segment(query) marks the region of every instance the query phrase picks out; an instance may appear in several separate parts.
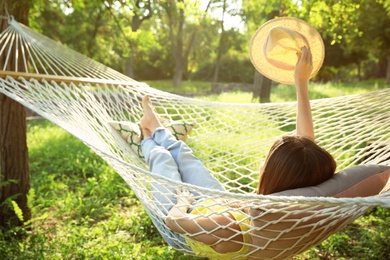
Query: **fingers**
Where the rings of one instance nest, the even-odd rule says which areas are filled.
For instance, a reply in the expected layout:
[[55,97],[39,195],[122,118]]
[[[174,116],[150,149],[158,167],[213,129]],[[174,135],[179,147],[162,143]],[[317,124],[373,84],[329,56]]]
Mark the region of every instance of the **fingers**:
[[184,188],[181,190],[176,190],[177,195],[184,197],[189,196],[193,196],[193,194],[188,191],[188,190]]
[[303,47],[302,47],[300,51],[296,52],[297,58],[298,56],[298,60],[297,64],[298,63],[302,60],[306,60],[307,52],[307,47],[305,46]]
[[309,64],[312,64],[312,57],[311,52],[305,45],[302,49],[302,53],[301,57],[302,61],[304,61]]
[[184,202],[188,202],[188,204],[192,204],[195,200],[194,195],[188,191],[189,190],[183,188],[181,191],[179,190],[176,191],[179,196],[179,199],[183,201]]
[[313,69],[312,58],[311,52],[309,48],[305,46],[301,48],[301,52],[299,55],[297,52],[297,54],[299,58],[295,68],[294,77],[295,77],[295,81],[301,82],[308,81],[310,77],[312,69]]
[[297,63],[301,60],[302,55],[302,51],[300,52],[296,52],[296,54],[298,58],[298,62]]

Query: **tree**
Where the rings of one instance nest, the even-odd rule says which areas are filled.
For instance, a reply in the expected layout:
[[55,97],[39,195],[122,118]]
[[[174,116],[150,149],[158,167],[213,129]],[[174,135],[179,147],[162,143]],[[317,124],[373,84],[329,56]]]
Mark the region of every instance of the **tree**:
[[169,36],[171,43],[171,48],[175,64],[175,69],[173,79],[173,86],[180,86],[184,69],[185,58],[184,55],[184,42],[183,30],[185,19],[184,4],[184,0],[179,0],[177,1],[167,1],[163,6],[166,12],[168,21],[169,32]]
[[384,0],[379,1],[373,0],[364,1],[356,0],[334,1],[332,0],[316,0],[312,1],[304,1],[301,8],[296,9],[296,14],[302,17],[318,28],[324,39],[327,49],[324,66],[328,66],[341,67],[350,64],[355,64],[357,69],[357,76],[359,80],[365,77],[375,76],[371,67],[366,65],[374,63],[380,68],[382,63],[386,68],[382,72],[375,75],[382,77],[387,76],[390,80],[390,66],[386,66],[390,61],[390,53],[389,49],[390,41],[390,29],[389,9],[390,0]]
[[[28,158],[28,153],[26,137],[26,113],[25,109],[22,105],[0,93],[0,217],[0,226],[6,228],[11,226],[22,225],[23,223],[16,215],[11,203],[9,202],[14,201],[23,212],[23,221],[31,219],[31,213],[27,203],[27,194],[30,188],[30,182]],[[5,5],[1,5],[1,15],[12,14],[17,21],[24,24],[28,25],[28,13],[33,1],[25,0],[7,0]],[[3,31],[7,26],[7,21],[1,18],[0,23],[0,30]],[[12,67],[15,67],[15,57],[11,57],[10,63]],[[23,70],[23,63],[19,62],[18,67]],[[5,60],[0,60],[1,67],[3,67]],[[13,69],[9,67],[8,70]]]
[[[93,59],[105,62],[104,57],[107,56],[107,48],[111,48],[110,38],[108,32],[107,24],[110,19],[109,14],[106,10],[104,3],[97,1],[92,1],[80,0],[76,1],[58,0],[54,0],[47,3],[41,2],[34,7],[35,14],[35,21],[34,28],[50,38],[60,42],[77,51]],[[99,40],[103,37],[103,41]],[[105,47],[103,49],[101,45]]]
[[[339,68],[348,67],[346,75],[351,76],[354,72],[358,79],[365,77],[366,78],[373,74],[374,67],[381,69],[377,75],[383,77],[386,75],[390,82],[390,56],[389,52],[390,38],[390,21],[389,16],[390,4],[390,0],[382,0],[378,1],[374,0],[367,1],[355,0],[347,0],[343,1],[331,0],[291,1],[288,0],[255,1],[250,0],[243,3],[244,15],[247,22],[248,32],[251,36],[255,29],[267,20],[273,18],[272,13],[279,17],[284,16],[298,17],[308,22],[316,28],[322,36],[325,42],[326,54],[323,66],[324,69],[319,72],[319,78],[325,79],[329,79],[335,76],[330,74],[346,71]],[[356,71],[351,72],[351,64],[355,64]]]
[[[268,20],[272,19],[279,16],[285,16],[284,12],[286,8],[284,4],[277,1],[255,1],[249,1],[243,6],[246,19],[248,26],[250,32],[251,30],[251,36],[254,32],[256,28]],[[260,103],[266,103],[270,102],[270,97],[271,91],[272,81],[257,71],[255,71],[253,86],[253,93],[252,98],[254,99],[259,98]]]
[[[135,0],[128,1],[124,0],[120,2],[122,7],[128,7],[132,10],[130,15],[125,11],[122,16],[123,20],[127,21],[130,16],[131,19],[131,34],[134,34],[138,31],[143,21],[147,20],[151,18],[153,13],[151,0],[142,1],[142,0]],[[105,1],[106,5],[111,14],[115,21],[123,37],[128,44],[127,49],[129,49],[129,53],[126,58],[125,71],[126,75],[132,78],[134,77],[134,68],[135,58],[137,46],[136,41],[132,41],[132,35],[128,37],[125,32],[122,28],[122,23],[117,19],[112,9],[112,3]]]
[[225,41],[225,28],[224,24],[225,20],[225,15],[227,7],[227,0],[223,0],[222,5],[222,15],[220,23],[220,30],[219,41],[217,49],[217,55],[215,65],[213,78],[212,83],[217,83],[218,81],[219,71],[221,63],[221,59]]
[[[356,49],[366,53],[367,59],[375,60],[377,59],[379,64],[381,65],[375,74],[380,77],[385,77],[387,84],[390,84],[390,14],[386,9],[386,4],[390,6],[390,1],[383,1],[383,3],[372,0],[370,1],[365,1],[360,7],[360,18],[357,22],[361,34],[356,36],[351,40],[349,45],[353,45],[355,50]],[[372,19],[367,19],[367,17],[372,17]]]
[[272,80],[266,77],[256,70],[255,72],[253,86],[253,93],[252,98],[254,99],[259,98],[260,103],[267,103],[271,102],[270,98],[271,92]]
[[183,75],[187,68],[188,62],[188,58],[193,47],[197,34],[201,29],[200,25],[207,15],[208,8],[202,12],[200,9],[199,2],[195,1],[191,1],[185,2],[185,0],[178,0],[174,1],[164,1],[161,5],[165,12],[168,26],[170,43],[175,66],[173,78],[173,86],[180,86],[182,81]]

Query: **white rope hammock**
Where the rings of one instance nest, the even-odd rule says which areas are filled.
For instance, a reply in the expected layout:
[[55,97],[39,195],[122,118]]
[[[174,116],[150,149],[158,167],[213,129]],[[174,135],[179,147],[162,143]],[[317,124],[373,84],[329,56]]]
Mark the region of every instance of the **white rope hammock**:
[[[263,196],[252,194],[258,181],[259,167],[276,136],[294,134],[296,102],[268,104],[234,104],[207,102],[171,94],[154,89],[143,83],[138,82],[63,46],[9,18],[9,27],[0,34],[0,60],[4,61],[0,69],[0,92],[17,101],[66,130],[89,146],[120,174],[132,189],[165,239],[175,248],[189,254],[193,253],[181,236],[170,231],[163,222],[164,215],[150,189],[151,185],[156,184],[177,189],[184,188],[199,193],[201,198],[215,200],[216,205],[225,200],[260,208],[258,215],[246,216],[252,221],[261,220],[263,225],[251,225],[248,231],[258,242],[242,257],[256,259],[273,258],[278,259],[290,257],[300,253],[319,243],[355,219],[374,206],[390,207],[390,194],[388,185],[382,194],[361,198],[346,198]],[[390,166],[390,88],[365,94],[312,101],[313,119],[315,123],[317,142],[335,157],[339,170],[359,164],[381,164]],[[224,184],[226,191],[216,191],[176,182],[150,173],[146,164],[107,122],[114,121],[129,121],[137,123],[143,115],[140,100],[145,94],[150,95],[154,106],[162,117],[168,121],[178,120],[197,124],[186,141],[211,172]],[[161,197],[170,195],[161,191]],[[241,207],[228,210],[241,211]]]

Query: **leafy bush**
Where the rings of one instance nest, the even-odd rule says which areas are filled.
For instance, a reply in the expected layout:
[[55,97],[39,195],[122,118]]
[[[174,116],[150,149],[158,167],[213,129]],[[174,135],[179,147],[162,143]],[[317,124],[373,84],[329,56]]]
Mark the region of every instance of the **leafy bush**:
[[[221,61],[221,65],[219,71],[219,75],[218,82],[235,82],[252,83],[254,78],[255,70],[249,58],[247,59],[237,59],[236,57],[228,56],[224,56]],[[214,69],[215,63],[207,63],[202,67],[195,73],[191,74],[189,79],[191,80],[212,81],[214,73],[215,67]]]

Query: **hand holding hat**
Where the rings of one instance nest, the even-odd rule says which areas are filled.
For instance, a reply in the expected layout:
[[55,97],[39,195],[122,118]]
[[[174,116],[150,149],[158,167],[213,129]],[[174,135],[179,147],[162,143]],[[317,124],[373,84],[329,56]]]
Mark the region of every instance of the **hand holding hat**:
[[294,73],[295,67],[298,61],[297,53],[301,53],[303,47],[306,47],[311,52],[313,68],[309,78],[314,76],[322,66],[324,55],[324,45],[321,37],[317,31],[309,24],[302,20],[295,18],[283,17],[271,20],[261,26],[256,32],[252,38],[250,46],[250,56],[252,63],[257,70],[265,76],[275,81],[286,84],[294,85]]
[[296,52],[297,58],[298,56],[298,61],[295,67],[295,75],[294,73],[295,82],[301,82],[305,81],[307,82],[309,80],[312,73],[313,68],[312,57],[310,50],[305,46],[303,46],[301,52]]

